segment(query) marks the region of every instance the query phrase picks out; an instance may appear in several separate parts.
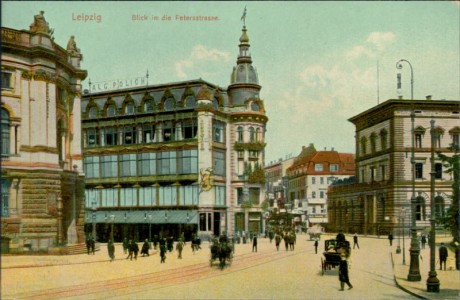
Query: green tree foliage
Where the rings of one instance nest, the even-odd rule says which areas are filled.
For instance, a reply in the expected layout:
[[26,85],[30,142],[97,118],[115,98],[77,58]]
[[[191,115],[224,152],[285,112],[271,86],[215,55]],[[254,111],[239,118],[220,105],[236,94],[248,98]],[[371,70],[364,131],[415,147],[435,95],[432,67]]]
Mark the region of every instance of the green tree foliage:
[[460,172],[460,158],[459,147],[452,146],[450,149],[454,150],[454,156],[448,156],[444,154],[438,152],[437,154],[439,158],[443,161],[443,166],[446,168],[445,173],[452,174],[453,178],[452,189],[452,198],[451,196],[452,203],[446,214],[446,224],[450,229],[454,242],[459,242],[459,229],[460,225],[459,210],[459,200],[460,178],[459,180]]

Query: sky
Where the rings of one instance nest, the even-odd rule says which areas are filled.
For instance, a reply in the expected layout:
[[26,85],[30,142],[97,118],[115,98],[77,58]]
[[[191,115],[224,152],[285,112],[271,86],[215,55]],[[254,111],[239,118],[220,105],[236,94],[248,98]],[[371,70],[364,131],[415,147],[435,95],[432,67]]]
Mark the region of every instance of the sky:
[[[409,61],[413,69],[414,99],[424,99],[429,94],[435,99],[460,100],[460,6],[458,1],[386,2],[325,1],[321,2],[304,1],[282,2],[274,1],[188,2],[102,2],[2,1],[1,26],[28,30],[34,18],[42,9],[50,27],[54,29],[55,41],[64,48],[72,34],[83,55],[82,69],[88,70],[88,77],[83,83],[85,89],[89,88],[88,81],[96,82],[143,77],[149,71],[149,84],[160,84],[201,78],[222,87],[230,85],[230,75],[237,59],[239,40],[243,24],[241,17],[246,6],[246,25],[251,46],[250,51],[262,88],[260,96],[264,103],[269,120],[267,124],[265,161],[266,165],[276,160],[298,155],[303,147],[313,143],[317,150],[333,148],[340,152],[355,153],[354,126],[348,119],[378,104],[401,95],[405,99],[410,99],[410,65],[405,63],[400,71],[395,66],[401,58]],[[214,21],[177,20],[175,16],[216,16]],[[399,94],[396,88],[396,75],[399,71],[402,77],[402,88]],[[138,20],[145,15],[148,20]]]

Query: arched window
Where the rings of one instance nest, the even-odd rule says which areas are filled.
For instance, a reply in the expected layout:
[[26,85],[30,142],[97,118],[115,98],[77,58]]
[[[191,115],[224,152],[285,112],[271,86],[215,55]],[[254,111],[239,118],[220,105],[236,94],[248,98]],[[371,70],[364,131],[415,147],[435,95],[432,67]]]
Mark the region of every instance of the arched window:
[[89,118],[96,118],[97,116],[97,107],[93,106],[89,109],[88,117],[89,115]]
[[367,139],[366,137],[362,137],[360,143],[361,141],[361,155],[366,155],[367,149]]
[[449,135],[450,134],[452,139],[452,143],[451,143],[453,147],[459,148],[460,146],[460,127],[458,126],[455,127],[449,131]]
[[261,130],[262,129],[258,128],[256,130],[256,140],[257,142],[261,142],[262,141]]
[[174,100],[172,98],[168,98],[164,103],[164,111],[170,111],[174,109]]
[[155,107],[155,104],[153,99],[149,99],[144,102],[144,112],[153,112]]
[[127,115],[133,115],[135,111],[135,108],[134,103],[130,102],[131,103],[127,103],[125,107],[125,111],[124,114]]
[[249,128],[250,138],[250,142],[255,142],[256,140],[255,131],[253,127],[251,127]]
[[187,96],[187,98],[185,100],[185,108],[194,108],[198,105],[196,105],[196,101],[194,97],[192,96]]
[[112,117],[116,115],[116,109],[115,105],[111,104],[113,105],[109,105],[107,108],[107,112],[106,113],[107,117]]
[[388,133],[386,129],[382,129],[380,132],[380,138],[381,146],[381,150],[385,150],[387,147],[387,139]]
[[243,127],[241,126],[240,125],[237,129],[237,141],[239,142],[243,142]]
[[371,153],[375,153],[376,151],[376,146],[377,134],[373,132],[370,136]]
[[10,117],[9,113],[6,109],[2,108],[1,111],[1,155],[9,155],[10,153]]

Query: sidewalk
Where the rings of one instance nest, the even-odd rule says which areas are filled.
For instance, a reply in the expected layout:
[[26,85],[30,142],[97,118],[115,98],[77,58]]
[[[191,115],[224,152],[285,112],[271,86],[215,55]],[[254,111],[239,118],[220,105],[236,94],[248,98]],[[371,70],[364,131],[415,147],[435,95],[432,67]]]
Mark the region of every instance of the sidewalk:
[[409,272],[410,262],[410,254],[409,250],[410,246],[410,239],[406,241],[405,245],[406,255],[406,264],[402,265],[402,253],[396,254],[396,246],[394,242],[391,254],[394,271],[394,276],[396,284],[403,290],[421,299],[460,299],[460,271],[455,269],[455,255],[449,248],[449,254],[446,266],[446,271],[439,269],[438,247],[441,242],[449,242],[449,237],[436,237],[436,269],[437,277],[440,282],[440,292],[438,293],[427,292],[427,287],[426,283],[430,269],[430,249],[427,245],[425,249],[420,249],[420,257],[419,262],[421,281],[413,282],[407,280],[407,276]]

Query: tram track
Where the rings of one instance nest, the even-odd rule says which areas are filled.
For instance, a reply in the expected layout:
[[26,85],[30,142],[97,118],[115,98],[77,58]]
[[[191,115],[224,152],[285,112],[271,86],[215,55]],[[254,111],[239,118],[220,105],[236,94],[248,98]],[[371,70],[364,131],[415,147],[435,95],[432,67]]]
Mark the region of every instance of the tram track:
[[84,284],[79,284],[66,287],[62,287],[45,290],[26,292],[15,295],[14,299],[57,299],[70,298],[93,299],[104,299],[132,294],[142,291],[159,289],[185,283],[197,281],[216,276],[221,276],[253,267],[279,259],[283,259],[293,255],[299,254],[302,252],[290,251],[263,251],[256,253],[247,253],[234,256],[231,264],[222,270],[215,266],[210,267],[209,259],[199,263],[171,269],[113,279],[105,280]]

